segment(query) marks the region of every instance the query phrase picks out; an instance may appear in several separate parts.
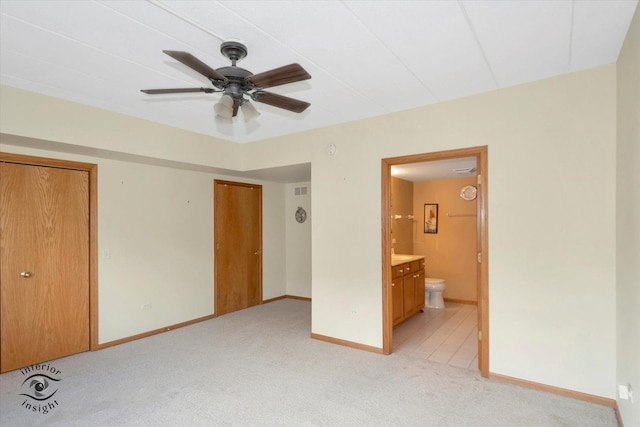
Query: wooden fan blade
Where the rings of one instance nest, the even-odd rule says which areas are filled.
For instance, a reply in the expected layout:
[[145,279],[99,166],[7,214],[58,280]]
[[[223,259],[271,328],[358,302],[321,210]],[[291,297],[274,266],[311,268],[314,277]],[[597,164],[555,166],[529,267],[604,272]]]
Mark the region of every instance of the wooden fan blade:
[[226,81],[226,77],[217,71],[187,52],[177,51],[163,50],[164,53],[168,55],[201,74],[210,79]]
[[147,94],[161,94],[180,93],[203,92],[208,93],[212,93],[215,91],[210,88],[175,88],[171,89],[152,89],[140,90]]
[[298,113],[300,113],[307,109],[310,105],[310,103],[302,101],[292,98],[265,91],[259,91],[252,94],[252,99],[257,102],[263,103],[284,109]]
[[237,115],[240,105],[240,100],[236,99],[235,98],[233,104],[232,117],[238,116]]
[[255,74],[248,77],[246,79],[259,88],[266,88],[296,82],[312,78],[303,67],[296,63],[285,66],[261,73]]

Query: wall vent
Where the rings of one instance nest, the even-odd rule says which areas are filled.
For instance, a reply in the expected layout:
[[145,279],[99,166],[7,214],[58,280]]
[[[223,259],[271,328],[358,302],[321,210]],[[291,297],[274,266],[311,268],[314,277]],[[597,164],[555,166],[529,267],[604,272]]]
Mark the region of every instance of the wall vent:
[[303,195],[307,195],[307,188],[306,186],[304,187],[296,187],[294,193],[296,196]]

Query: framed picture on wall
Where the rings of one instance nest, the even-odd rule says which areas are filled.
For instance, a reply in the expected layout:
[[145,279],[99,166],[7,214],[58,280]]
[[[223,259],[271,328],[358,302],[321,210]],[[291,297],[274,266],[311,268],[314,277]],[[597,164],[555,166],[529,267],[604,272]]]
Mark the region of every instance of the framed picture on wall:
[[424,204],[424,233],[428,233],[435,234],[438,232],[438,204]]

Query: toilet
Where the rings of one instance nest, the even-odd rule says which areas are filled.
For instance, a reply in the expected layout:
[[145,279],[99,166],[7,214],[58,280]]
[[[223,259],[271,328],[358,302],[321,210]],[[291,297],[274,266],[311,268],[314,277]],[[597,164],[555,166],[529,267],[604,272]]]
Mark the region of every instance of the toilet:
[[425,304],[427,308],[442,309],[444,308],[443,292],[446,286],[444,279],[436,278],[425,278],[425,285],[426,299]]

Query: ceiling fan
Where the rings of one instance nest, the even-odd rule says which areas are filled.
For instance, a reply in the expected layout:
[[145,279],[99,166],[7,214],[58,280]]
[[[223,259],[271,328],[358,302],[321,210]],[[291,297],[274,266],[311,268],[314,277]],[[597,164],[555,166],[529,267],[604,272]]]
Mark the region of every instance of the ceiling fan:
[[180,51],[162,50],[166,54],[208,78],[215,88],[184,88],[162,89],[145,89],[141,91],[147,94],[164,94],[197,92],[212,93],[222,92],[223,94],[219,102],[214,105],[214,110],[219,117],[230,118],[237,116],[238,109],[242,109],[246,121],[260,114],[244,95],[246,95],[253,101],[263,103],[294,112],[301,113],[309,107],[310,103],[262,90],[267,88],[309,79],[312,78],[303,67],[295,63],[260,73],[254,74],[247,70],[236,66],[236,62],[245,57],[248,51],[245,45],[236,40],[222,42],[220,52],[231,61],[231,66],[213,69],[189,53]]

